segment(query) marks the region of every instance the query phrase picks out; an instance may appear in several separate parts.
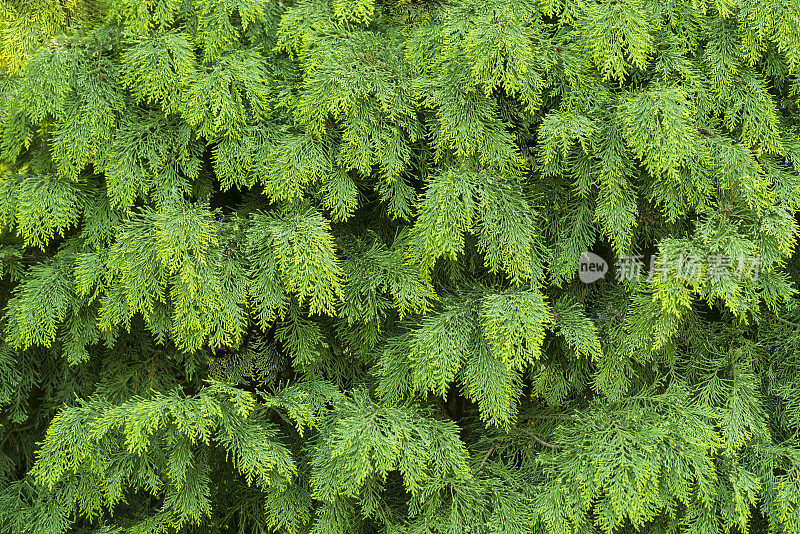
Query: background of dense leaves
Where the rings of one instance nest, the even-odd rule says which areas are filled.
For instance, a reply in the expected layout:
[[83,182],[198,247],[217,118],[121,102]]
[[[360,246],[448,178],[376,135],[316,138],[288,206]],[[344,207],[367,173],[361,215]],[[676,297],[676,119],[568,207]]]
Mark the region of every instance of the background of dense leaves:
[[[797,101],[800,56],[800,0],[565,0],[419,2],[404,0],[0,0],[0,251],[3,342],[0,355],[0,533],[340,532],[435,533],[747,532],[800,533],[800,316],[796,304],[800,148]],[[588,249],[612,261],[620,255],[762,257],[759,277],[703,275],[689,282],[675,271],[634,282],[581,283],[576,276],[579,256]]]

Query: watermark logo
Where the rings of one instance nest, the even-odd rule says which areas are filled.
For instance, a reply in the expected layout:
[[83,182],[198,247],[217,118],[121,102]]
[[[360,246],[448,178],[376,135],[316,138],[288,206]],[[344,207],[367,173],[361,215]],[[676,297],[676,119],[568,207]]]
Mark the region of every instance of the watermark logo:
[[604,278],[608,270],[608,264],[603,258],[591,252],[586,251],[581,255],[579,263],[579,277],[582,282],[589,284]]
[[[620,256],[614,265],[615,269],[614,281],[638,281],[644,274],[647,280],[659,275],[665,280],[670,270],[677,278],[691,282],[699,282],[705,272],[705,279],[712,283],[736,277],[740,282],[743,278],[757,280],[761,265],[761,257],[718,255],[702,256],[681,254],[674,258],[661,258],[657,261],[655,256],[651,256],[648,271],[644,272],[645,264],[643,255]],[[602,257],[590,252],[584,252],[580,258],[578,272],[581,281],[589,284],[604,278],[608,270],[608,264]]]

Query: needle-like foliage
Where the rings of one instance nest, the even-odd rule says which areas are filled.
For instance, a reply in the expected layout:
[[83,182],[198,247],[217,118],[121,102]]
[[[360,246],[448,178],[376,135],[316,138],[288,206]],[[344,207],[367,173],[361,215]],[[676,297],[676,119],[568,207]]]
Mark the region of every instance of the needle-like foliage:
[[800,534],[800,261],[796,252],[800,197],[800,0],[0,0],[0,534],[630,534]]

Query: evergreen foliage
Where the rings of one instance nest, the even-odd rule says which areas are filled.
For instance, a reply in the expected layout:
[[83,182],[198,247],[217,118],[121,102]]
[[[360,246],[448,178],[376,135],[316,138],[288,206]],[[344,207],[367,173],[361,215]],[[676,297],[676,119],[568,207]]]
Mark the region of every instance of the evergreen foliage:
[[[800,1],[518,0],[0,0],[0,534],[342,533],[445,534],[741,533],[800,534],[800,263],[796,251],[800,203]],[[612,272],[591,285],[578,279],[580,257],[589,250],[610,261]],[[618,258],[638,255],[651,275],[627,280]],[[740,259],[758,257],[758,270]]]

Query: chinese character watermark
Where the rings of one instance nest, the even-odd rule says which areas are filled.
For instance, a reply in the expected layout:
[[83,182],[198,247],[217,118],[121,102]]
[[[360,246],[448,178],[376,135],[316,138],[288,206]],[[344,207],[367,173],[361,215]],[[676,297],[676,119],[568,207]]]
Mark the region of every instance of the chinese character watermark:
[[616,271],[615,280],[638,280],[641,275],[641,270],[643,266],[643,256],[640,255],[636,256],[623,256],[615,263]]
[[[743,256],[733,257],[729,255],[717,254],[704,257],[696,254],[681,254],[674,258],[668,258],[651,256],[646,276],[647,280],[659,275],[665,280],[669,272],[674,272],[676,277],[691,283],[699,282],[705,272],[705,279],[713,283],[735,277],[739,282],[745,278],[757,280],[761,266],[761,256]],[[640,280],[644,273],[645,264],[643,255],[621,255],[615,263],[615,280],[632,282]],[[581,255],[579,266],[579,278],[585,283],[591,283],[605,277],[608,270],[608,263],[595,253],[586,252]]]

